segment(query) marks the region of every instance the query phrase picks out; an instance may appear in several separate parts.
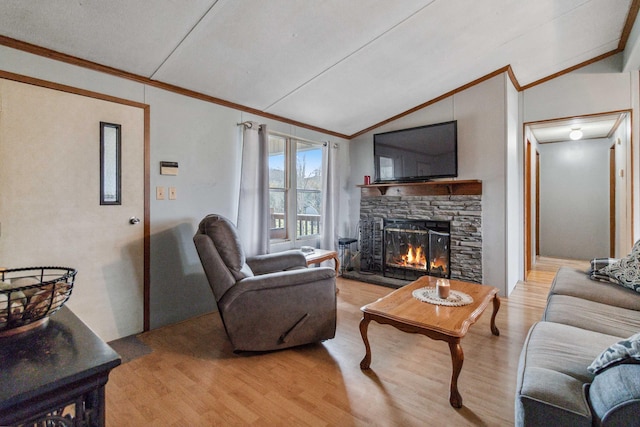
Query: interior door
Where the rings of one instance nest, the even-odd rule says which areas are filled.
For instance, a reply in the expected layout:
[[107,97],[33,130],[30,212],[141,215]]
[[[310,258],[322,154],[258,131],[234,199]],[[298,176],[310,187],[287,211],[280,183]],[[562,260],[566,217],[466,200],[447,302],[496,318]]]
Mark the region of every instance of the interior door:
[[[143,331],[144,303],[144,238],[143,223],[131,224],[130,218],[144,218],[144,109],[5,79],[0,79],[0,267],[50,266],[76,267],[78,274],[68,306],[103,339],[108,341]],[[121,176],[122,188],[120,205],[100,205],[100,121],[121,125],[122,167]]]
[[616,155],[615,151],[616,147],[615,142],[610,148],[609,153],[609,214],[610,224],[609,228],[610,246],[609,257],[615,258],[616,238],[616,165],[615,161]]
[[532,146],[531,142],[527,138],[526,145],[524,171],[524,179],[525,185],[524,198],[525,220],[525,233],[524,237],[525,247],[525,279],[532,267],[532,249],[531,251],[532,244],[531,240],[532,234],[531,196],[532,183],[531,182],[531,156]]

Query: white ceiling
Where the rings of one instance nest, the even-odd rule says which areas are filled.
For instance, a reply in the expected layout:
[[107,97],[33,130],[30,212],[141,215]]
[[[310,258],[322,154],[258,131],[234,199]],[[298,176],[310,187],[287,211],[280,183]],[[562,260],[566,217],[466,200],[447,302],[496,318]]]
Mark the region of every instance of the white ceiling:
[[536,123],[528,125],[536,139],[540,143],[549,143],[570,141],[569,133],[575,129],[579,129],[583,134],[582,140],[611,137],[626,115],[628,113],[615,113],[613,114],[605,114],[596,116],[575,118],[558,120]]
[[349,136],[510,64],[521,87],[618,48],[632,0],[323,0],[192,0],[188,2],[163,0],[3,0],[0,4],[0,35],[32,44],[275,115]]

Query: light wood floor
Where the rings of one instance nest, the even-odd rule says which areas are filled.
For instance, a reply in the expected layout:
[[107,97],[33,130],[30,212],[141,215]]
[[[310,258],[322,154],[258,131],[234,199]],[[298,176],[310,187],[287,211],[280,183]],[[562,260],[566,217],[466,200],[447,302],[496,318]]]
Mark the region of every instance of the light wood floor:
[[112,372],[106,388],[107,426],[227,426],[231,425],[392,426],[513,426],[516,373],[520,351],[528,330],[541,316],[550,283],[559,265],[568,263],[586,269],[588,263],[541,259],[525,282],[519,283],[510,298],[503,298],[497,318],[500,336],[492,336],[490,329],[490,308],[477,322],[462,341],[465,361],[459,380],[459,389],[463,398],[463,408],[456,410],[448,403],[451,366],[449,350],[445,342],[431,340],[423,336],[403,333],[391,327],[371,322],[368,335],[372,348],[371,372],[362,372],[358,365],[365,352],[358,327],[361,316],[360,307],[389,293],[393,289],[338,278],[338,322],[336,338],[323,343],[262,355],[240,356],[233,354],[217,312],[178,324],[141,334],[138,338],[153,349],[152,353],[120,366]]

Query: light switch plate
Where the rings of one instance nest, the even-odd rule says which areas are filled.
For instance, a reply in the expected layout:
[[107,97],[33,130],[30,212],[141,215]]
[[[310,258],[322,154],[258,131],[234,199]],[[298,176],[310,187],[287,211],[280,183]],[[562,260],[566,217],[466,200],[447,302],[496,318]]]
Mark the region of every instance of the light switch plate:
[[176,187],[169,187],[169,200],[176,200],[177,198],[177,191]]
[[165,188],[162,186],[157,186],[156,189],[156,199],[159,200],[164,200],[165,198]]

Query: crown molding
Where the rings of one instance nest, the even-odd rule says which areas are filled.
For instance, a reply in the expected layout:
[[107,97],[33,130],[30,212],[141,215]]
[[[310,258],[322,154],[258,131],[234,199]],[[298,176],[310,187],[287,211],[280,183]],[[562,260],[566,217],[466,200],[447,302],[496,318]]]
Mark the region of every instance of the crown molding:
[[191,90],[118,69],[35,45],[0,35],[0,45],[23,51],[29,53],[133,81],[193,98],[223,106],[277,121],[344,139],[350,140],[384,125],[422,109],[503,73],[506,73],[518,93],[621,52],[625,49],[630,34],[640,9],[640,0],[632,0],[619,43],[616,49],[523,86],[519,84],[511,65],[507,65],[497,70],[450,91],[353,134],[349,135],[322,128],[273,114]]

